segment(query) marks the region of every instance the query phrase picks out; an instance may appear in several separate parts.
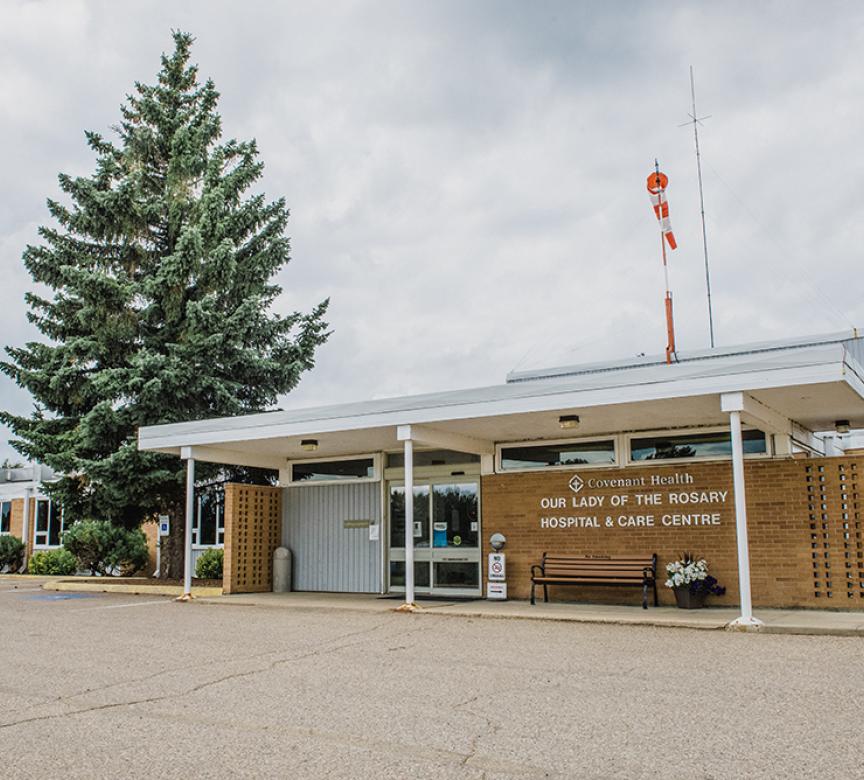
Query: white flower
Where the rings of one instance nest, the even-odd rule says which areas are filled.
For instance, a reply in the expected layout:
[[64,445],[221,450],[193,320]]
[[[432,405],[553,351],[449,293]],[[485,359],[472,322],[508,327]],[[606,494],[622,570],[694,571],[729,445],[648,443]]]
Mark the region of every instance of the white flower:
[[667,587],[675,587],[706,579],[708,575],[708,562],[704,559],[686,561],[682,560],[677,560],[666,564],[666,571],[669,576],[665,583]]

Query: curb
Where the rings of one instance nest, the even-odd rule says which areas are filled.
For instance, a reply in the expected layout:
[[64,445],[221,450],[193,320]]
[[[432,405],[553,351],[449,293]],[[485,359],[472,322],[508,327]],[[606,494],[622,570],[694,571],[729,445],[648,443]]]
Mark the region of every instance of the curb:
[[58,576],[44,575],[18,574],[10,573],[0,574],[0,581],[6,581],[10,580],[15,581],[27,581],[36,580],[45,581],[43,580],[55,581],[62,578]]
[[[91,592],[118,593],[130,595],[142,595],[179,596],[183,595],[183,588],[179,586],[122,584],[118,583],[78,582],[63,580],[55,580],[44,584],[42,589],[47,590],[66,592]],[[212,597],[221,595],[221,588],[199,586],[192,588],[192,595],[197,598],[202,597]]]
[[197,600],[198,604],[232,607],[248,607],[267,610],[293,610],[299,612],[351,612],[356,613],[429,615],[453,618],[496,620],[523,620],[583,624],[629,626],[638,626],[654,628],[687,629],[702,631],[724,631],[730,633],[757,635],[761,634],[815,636],[864,637],[864,626],[841,627],[776,624],[767,623],[757,628],[741,628],[730,624],[721,619],[713,623],[689,621],[672,618],[666,619],[634,619],[625,617],[578,614],[553,615],[547,614],[505,614],[466,609],[455,610],[447,606],[421,607],[408,613],[395,607],[384,609],[361,608],[347,604],[324,606],[318,604],[262,603],[235,597],[208,597]]
[[438,616],[452,618],[466,618],[470,619],[543,621],[557,623],[567,623],[638,626],[716,631],[724,630],[727,626],[724,622],[710,623],[694,623],[671,619],[667,621],[659,620],[647,621],[613,617],[605,618],[587,615],[554,615],[498,614],[479,611],[461,610],[455,611],[447,607],[420,607],[409,612],[395,607],[380,610],[355,607],[343,604],[323,607],[315,604],[265,604],[233,599],[206,597],[199,600],[198,604],[232,607],[249,607],[268,610],[290,610],[307,612],[312,611],[321,613],[332,612],[344,612],[382,614],[409,614],[423,616]]
[[665,621],[657,620],[637,620],[625,618],[613,617],[606,618],[588,615],[567,615],[557,616],[541,614],[537,615],[517,614],[497,614],[478,611],[442,611],[438,608],[420,610],[415,614],[478,619],[507,620],[542,621],[557,623],[567,623],[605,625],[634,626],[658,628],[690,629],[704,631],[717,631],[726,629],[726,623],[707,624],[674,620]]

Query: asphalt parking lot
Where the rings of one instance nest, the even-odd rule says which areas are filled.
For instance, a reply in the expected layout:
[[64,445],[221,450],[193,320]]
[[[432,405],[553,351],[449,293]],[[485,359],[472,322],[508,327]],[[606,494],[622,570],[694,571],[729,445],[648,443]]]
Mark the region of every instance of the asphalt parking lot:
[[864,698],[864,644],[860,638],[745,635],[714,631],[330,611],[326,612],[175,603],[165,598],[45,592],[30,580],[14,588],[9,579],[0,581],[0,768],[9,778],[197,777],[366,778],[591,778],[864,777],[860,703]]

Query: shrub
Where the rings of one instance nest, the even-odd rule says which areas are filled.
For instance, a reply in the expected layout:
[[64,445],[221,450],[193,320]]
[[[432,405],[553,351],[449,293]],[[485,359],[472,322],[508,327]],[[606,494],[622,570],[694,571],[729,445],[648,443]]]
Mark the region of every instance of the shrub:
[[77,561],[74,555],[63,547],[52,550],[36,552],[30,557],[28,565],[28,573],[36,575],[63,576],[74,575],[77,570]]
[[202,579],[221,579],[223,574],[224,550],[219,548],[211,548],[204,551],[198,558],[196,564],[196,577]]
[[20,538],[9,535],[2,535],[0,538],[0,571],[7,567],[9,571],[17,571],[23,561],[24,544]]
[[137,529],[129,530],[113,525],[110,521],[84,520],[75,523],[63,534],[63,544],[77,559],[82,568],[89,569],[91,573],[105,575],[118,573],[124,577],[134,573],[146,565],[149,557],[146,538],[143,532]]

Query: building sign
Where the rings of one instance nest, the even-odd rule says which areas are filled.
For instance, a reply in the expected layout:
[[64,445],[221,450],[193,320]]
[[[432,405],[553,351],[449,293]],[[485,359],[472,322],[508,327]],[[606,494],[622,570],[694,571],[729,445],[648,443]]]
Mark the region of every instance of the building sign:
[[369,528],[371,524],[371,521],[367,519],[347,519],[343,521],[343,527],[346,529]]
[[684,472],[622,477],[572,475],[561,494],[542,496],[539,500],[539,528],[544,529],[594,529],[677,528],[721,525],[727,504],[732,502],[731,490],[709,485],[700,485],[692,473]]

